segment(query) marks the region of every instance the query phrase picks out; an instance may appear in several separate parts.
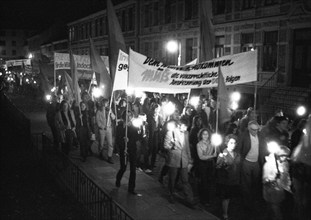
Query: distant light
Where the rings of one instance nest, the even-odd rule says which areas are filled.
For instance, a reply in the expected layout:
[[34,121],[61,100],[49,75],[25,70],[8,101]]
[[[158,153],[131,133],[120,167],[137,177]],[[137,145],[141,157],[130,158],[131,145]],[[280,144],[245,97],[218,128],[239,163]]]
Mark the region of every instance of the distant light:
[[253,47],[249,50],[254,51],[255,49]]
[[29,83],[29,79],[27,77],[25,81],[28,83]]
[[0,76],[2,76],[2,72],[0,72]]
[[234,91],[231,95],[231,100],[237,102],[241,99],[241,95],[240,92],[235,91],[235,93]]
[[217,134],[219,133],[215,133],[213,134],[212,134],[211,138],[211,142],[214,146],[218,146],[222,143],[222,139],[221,135]]
[[171,53],[173,53],[177,51],[178,49],[178,45],[177,41],[171,40],[173,41],[169,41],[166,46],[167,50]]
[[303,106],[299,106],[296,111],[299,116],[303,116],[306,112],[306,108]]
[[56,88],[54,86],[51,90],[51,92],[55,92]]
[[28,56],[29,59],[32,59],[33,57],[32,53],[29,53]]
[[35,84],[38,82],[34,81],[34,85]]
[[305,127],[303,130],[304,135],[307,135],[307,131]]

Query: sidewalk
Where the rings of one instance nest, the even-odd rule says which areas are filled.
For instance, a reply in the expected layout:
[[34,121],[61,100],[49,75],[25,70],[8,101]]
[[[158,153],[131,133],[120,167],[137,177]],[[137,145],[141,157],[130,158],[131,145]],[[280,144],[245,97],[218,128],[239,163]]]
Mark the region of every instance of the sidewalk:
[[[136,191],[142,195],[141,197],[132,195],[127,192],[127,187],[129,175],[129,166],[122,179],[120,188],[115,187],[116,174],[119,169],[119,157],[114,154],[114,164],[109,164],[108,162],[100,160],[96,155],[88,157],[86,162],[82,162],[79,158],[79,150],[71,152],[72,160],[86,173],[88,174],[90,178],[111,195],[115,201],[121,205],[134,219],[147,220],[156,220],[163,219],[176,220],[197,219],[195,220],[203,219],[208,220],[219,219],[198,206],[196,209],[191,209],[181,203],[182,202],[177,201],[173,204],[169,203],[167,197],[168,194],[167,187],[161,184],[153,177],[148,175],[141,171],[137,171],[136,180]],[[159,160],[157,164],[157,169],[161,169],[161,160]],[[157,171],[153,175],[157,176]]]

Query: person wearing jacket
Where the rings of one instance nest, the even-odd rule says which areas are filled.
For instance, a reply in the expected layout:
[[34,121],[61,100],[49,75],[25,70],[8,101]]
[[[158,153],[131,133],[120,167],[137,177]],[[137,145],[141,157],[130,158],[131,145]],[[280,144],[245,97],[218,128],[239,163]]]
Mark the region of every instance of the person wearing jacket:
[[188,205],[192,208],[194,204],[193,201],[193,195],[191,187],[188,181],[188,172],[192,165],[192,160],[189,145],[189,135],[187,129],[188,122],[182,118],[179,123],[179,126],[174,129],[170,132],[167,132],[164,141],[164,148],[168,150],[168,156],[169,158],[167,166],[169,167],[169,185],[168,183],[169,191],[169,202],[174,203],[174,188],[176,177],[179,170],[180,172],[180,178],[182,183],[183,191],[186,196],[186,200]]

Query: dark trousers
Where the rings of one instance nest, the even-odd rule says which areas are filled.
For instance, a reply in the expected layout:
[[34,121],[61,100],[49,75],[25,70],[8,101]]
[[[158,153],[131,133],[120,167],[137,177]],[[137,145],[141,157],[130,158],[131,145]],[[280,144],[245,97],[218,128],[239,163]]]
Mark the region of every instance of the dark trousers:
[[125,172],[127,167],[127,163],[129,162],[130,166],[130,174],[128,186],[128,191],[134,191],[135,187],[136,177],[136,152],[131,152],[131,150],[127,156],[125,156],[124,148],[123,148],[121,149],[120,150],[120,168],[117,174],[116,178],[116,182],[119,183],[120,183],[124,173]]
[[199,193],[200,201],[204,203],[206,203],[204,202],[210,203],[212,199],[212,190],[215,180],[214,182],[215,176],[215,163],[213,159],[209,159],[211,160],[201,161],[203,160],[199,161],[199,177],[200,181],[199,186],[200,191],[199,189],[200,195]]
[[180,178],[182,185],[183,191],[186,197],[186,200],[189,202],[193,202],[193,195],[191,187],[188,180],[188,169],[186,168],[181,168],[169,167],[169,184],[168,182],[169,191],[170,195],[173,195],[174,192],[175,182],[178,172],[180,172]]
[[69,153],[72,148],[74,143],[75,135],[74,131],[70,129],[66,129],[65,134],[65,143],[62,143],[62,152],[67,155],[69,155]]
[[149,142],[149,157],[151,154],[151,164],[150,162],[151,169],[154,168],[156,160],[157,155],[159,148],[159,131],[154,131],[152,135],[150,135]]
[[89,150],[90,144],[88,130],[86,127],[80,127],[79,131],[79,135],[80,151],[80,156],[84,158],[86,158]]
[[260,193],[260,167],[258,162],[250,162],[246,160],[245,159],[242,163],[241,172],[241,182],[244,201],[244,204],[247,209],[252,210],[254,207],[254,199],[258,199],[258,197]]

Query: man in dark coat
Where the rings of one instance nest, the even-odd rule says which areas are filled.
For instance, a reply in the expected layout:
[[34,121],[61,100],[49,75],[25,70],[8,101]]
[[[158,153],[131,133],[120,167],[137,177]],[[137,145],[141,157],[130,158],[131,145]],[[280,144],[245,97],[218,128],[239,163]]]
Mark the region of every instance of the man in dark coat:
[[265,155],[267,155],[265,143],[263,138],[259,132],[259,125],[256,120],[251,120],[248,124],[247,130],[240,134],[239,138],[237,151],[241,154],[241,182],[243,194],[245,205],[246,210],[252,212],[253,208],[254,208],[253,204],[254,198],[258,198],[259,193],[261,192],[260,188],[261,170],[264,160]]

